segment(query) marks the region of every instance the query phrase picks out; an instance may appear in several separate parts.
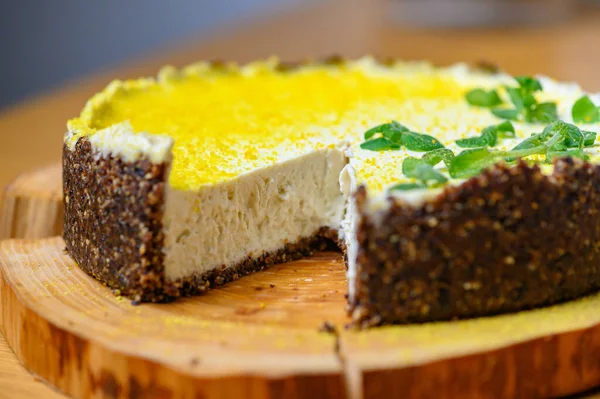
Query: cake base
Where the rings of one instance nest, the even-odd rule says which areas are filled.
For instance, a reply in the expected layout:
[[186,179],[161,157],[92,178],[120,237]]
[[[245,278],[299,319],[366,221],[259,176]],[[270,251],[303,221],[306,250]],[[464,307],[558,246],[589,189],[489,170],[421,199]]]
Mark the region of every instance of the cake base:
[[[600,368],[597,361],[600,348],[600,294],[560,305],[516,314],[470,320],[376,328],[364,331],[344,330],[349,320],[344,312],[346,287],[345,269],[340,253],[324,252],[293,262],[274,266],[198,296],[166,304],[132,305],[130,300],[114,296],[110,290],[80,270],[64,252],[64,242],[59,237],[43,240],[13,240],[0,243],[0,324],[9,344],[26,367],[73,397],[206,397],[296,398],[335,397],[367,398],[400,397],[496,398],[557,396],[580,392],[600,384]],[[36,183],[50,183],[36,172],[37,178],[19,177],[30,183],[27,188],[12,184],[6,194],[21,201],[60,203],[43,188],[41,199],[36,200]],[[27,220],[37,220],[38,225],[54,226],[59,213],[39,214],[42,208],[22,207],[12,215],[20,215],[21,232],[28,227]],[[4,201],[2,220],[9,220]]]

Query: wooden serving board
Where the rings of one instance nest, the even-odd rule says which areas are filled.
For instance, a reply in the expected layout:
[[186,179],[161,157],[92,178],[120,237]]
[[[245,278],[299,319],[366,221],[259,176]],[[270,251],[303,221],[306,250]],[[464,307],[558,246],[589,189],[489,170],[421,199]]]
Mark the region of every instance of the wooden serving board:
[[13,238],[42,238],[61,234],[62,230],[63,209],[62,204],[62,165],[57,163],[20,175],[10,184],[6,188],[0,198],[0,239]]
[[[381,398],[395,397],[412,398],[494,398],[559,396],[579,392],[600,384],[600,294],[557,306],[510,315],[463,321],[377,328],[362,332],[343,329],[348,320],[344,312],[346,285],[345,270],[339,253],[325,252],[304,260],[278,265],[199,296],[165,304],[131,305],[127,299],[114,296],[111,291],[81,271],[64,252],[62,238],[11,240],[0,243],[0,271],[1,327],[10,345],[26,367],[70,395],[85,398],[234,398],[315,398],[322,397]],[[57,225],[57,212],[46,216],[47,225]],[[326,320],[337,330],[319,331]]]

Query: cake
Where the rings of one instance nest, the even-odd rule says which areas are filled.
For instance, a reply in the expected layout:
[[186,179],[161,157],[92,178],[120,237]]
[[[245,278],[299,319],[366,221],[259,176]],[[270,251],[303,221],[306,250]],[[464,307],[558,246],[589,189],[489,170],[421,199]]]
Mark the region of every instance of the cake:
[[423,62],[383,62],[367,57],[355,60],[285,65],[273,59],[243,65],[203,62],[179,70],[167,66],[154,78],[113,82],[89,100],[79,117],[69,121],[64,141],[63,162],[66,249],[82,269],[135,302],[160,302],[200,293],[276,263],[304,256],[332,241],[342,249],[348,270],[348,309],[356,326],[429,321],[488,315],[546,305],[585,295],[600,288],[600,174],[595,134],[600,131],[599,96],[586,94],[577,84],[559,82],[546,77],[515,77],[487,68],[458,65],[439,68]]

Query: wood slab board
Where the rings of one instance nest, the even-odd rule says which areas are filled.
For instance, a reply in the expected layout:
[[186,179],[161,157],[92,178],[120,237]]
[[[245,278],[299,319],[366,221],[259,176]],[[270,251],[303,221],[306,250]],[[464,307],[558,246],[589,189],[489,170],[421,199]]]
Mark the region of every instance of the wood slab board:
[[[586,390],[600,383],[600,295],[542,309],[501,316],[462,321],[386,327],[362,331],[344,330],[346,279],[341,254],[328,251],[303,260],[275,266],[199,296],[165,304],[143,304],[136,307],[81,271],[64,252],[63,240],[57,237],[43,240],[10,240],[0,243],[0,272],[1,327],[10,345],[26,367],[70,395],[85,398],[161,398],[165,397],[208,398],[243,397],[259,398],[348,397],[354,398],[421,397],[450,398],[478,398],[543,397],[565,395]],[[337,327],[335,332],[319,332],[325,320]],[[48,224],[56,224],[57,212],[46,217]],[[29,187],[28,195],[35,195],[35,187]]]
[[62,166],[59,162],[36,170],[21,174],[6,187],[0,198],[0,239],[15,238],[43,238],[61,234],[63,221],[62,190]]

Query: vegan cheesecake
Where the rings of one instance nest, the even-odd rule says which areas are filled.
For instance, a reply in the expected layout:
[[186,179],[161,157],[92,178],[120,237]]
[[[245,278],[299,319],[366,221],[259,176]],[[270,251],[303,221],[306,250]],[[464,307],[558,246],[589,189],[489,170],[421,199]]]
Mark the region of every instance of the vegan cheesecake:
[[333,241],[342,249],[348,270],[348,309],[356,326],[429,321],[488,315],[547,305],[585,295],[600,288],[600,166],[596,135],[600,130],[600,96],[587,94],[575,83],[562,83],[546,77],[513,77],[501,72],[461,64],[439,68],[423,62],[382,62],[368,58],[286,66],[273,59],[243,65],[201,62],[179,70],[167,66],[154,78],[114,82],[89,100],[79,117],[69,121],[63,149],[64,235],[67,251],[82,269],[135,302],[160,302],[200,293],[276,263],[298,258]]

